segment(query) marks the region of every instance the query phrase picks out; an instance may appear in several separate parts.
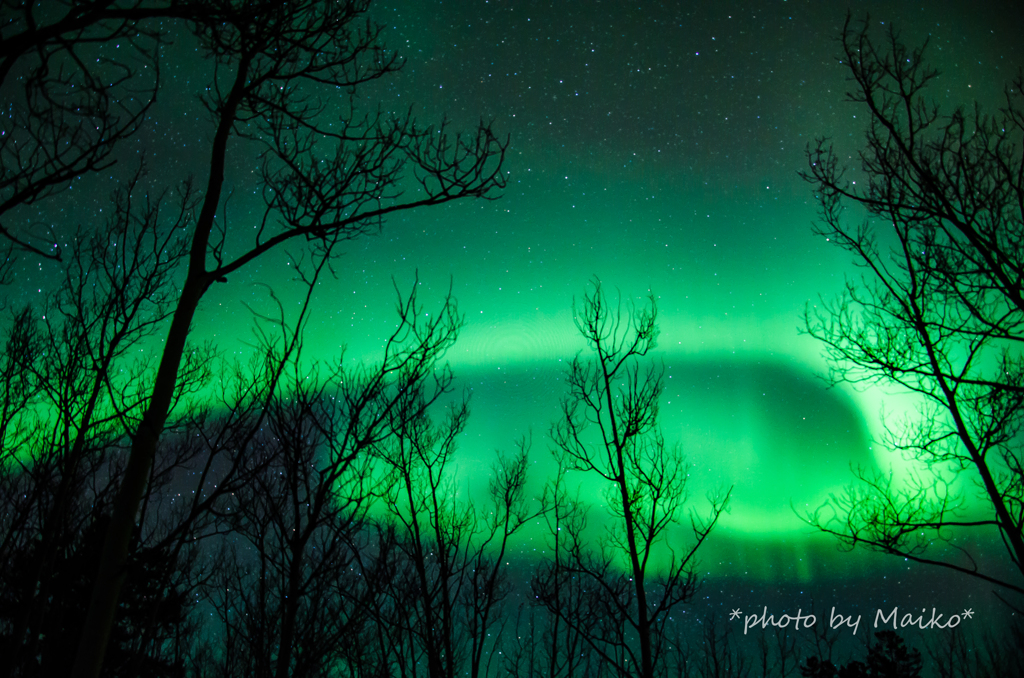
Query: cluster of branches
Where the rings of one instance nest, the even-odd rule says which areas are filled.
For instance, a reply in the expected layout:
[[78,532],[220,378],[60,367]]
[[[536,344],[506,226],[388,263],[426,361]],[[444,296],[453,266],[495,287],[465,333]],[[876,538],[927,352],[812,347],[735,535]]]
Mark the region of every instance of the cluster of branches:
[[6,0],[0,6],[0,88],[6,105],[0,128],[0,234],[4,242],[4,267],[0,269],[0,280],[10,283],[12,255],[18,251],[49,259],[61,259],[58,229],[40,219],[24,217],[25,209],[67,189],[73,180],[108,169],[114,163],[117,144],[138,134],[160,88],[160,50],[164,39],[159,31],[140,24],[137,18],[157,10],[170,11],[170,4],[92,2],[40,3]]
[[[576,326],[594,357],[589,360],[578,354],[571,363],[567,377],[569,391],[562,401],[561,415],[551,431],[559,473],[553,487],[554,506],[548,517],[552,556],[532,582],[534,593],[552,617],[546,649],[553,675],[570,675],[584,668],[580,662],[597,660],[618,675],[650,678],[664,671],[669,653],[667,627],[677,606],[692,599],[698,583],[695,556],[727,505],[730,492],[708,496],[709,514],[700,517],[692,507],[686,516],[688,466],[678,447],[667,446],[658,424],[663,371],[641,360],[657,345],[657,306],[652,295],[647,306],[622,311],[621,304],[613,308],[596,279],[592,291],[573,309]],[[605,487],[606,528],[596,551],[588,546],[593,537],[586,532],[587,509],[567,488],[567,475],[582,474]],[[691,534],[688,543],[680,528],[684,520]]]
[[[425,313],[414,286],[396,305],[398,321],[377,364],[344,368],[300,361],[303,311],[290,330],[283,315],[264,319],[259,351],[250,363],[220,370],[219,392],[211,398],[210,353],[197,350],[190,369],[182,371],[178,393],[195,395],[162,439],[129,549],[124,586],[104,669],[106,675],[408,676],[573,675],[785,676],[825,666],[828,659],[799,665],[802,650],[783,633],[746,648],[712,616],[695,632],[681,625],[677,608],[696,591],[695,556],[726,501],[712,500],[710,516],[686,521],[693,540],[677,558],[666,538],[682,543],[670,528],[684,520],[683,459],[656,434],[659,373],[639,363],[656,336],[654,305],[626,314],[611,310],[598,285],[578,309],[578,327],[591,342],[596,361],[573,360],[561,417],[552,430],[560,471],[540,500],[527,493],[528,444],[523,441],[514,455],[497,457],[483,501],[460,496],[452,468],[469,409],[464,401],[447,402],[454,375],[440,360],[462,325],[454,300],[445,298],[439,313]],[[81,631],[99,545],[149,374],[143,363],[124,370],[169,306],[162,281],[183,253],[158,236],[157,219],[122,221],[126,213],[111,218],[109,240],[83,237],[65,279],[42,314],[17,313],[9,331],[4,363],[2,501],[0,632],[7,675],[55,674],[70,671],[73,658],[66,650]],[[608,535],[597,549],[587,547],[587,506],[572,494],[569,482],[613,465]],[[513,544],[528,523],[549,526],[549,552],[533,567],[530,602],[517,604],[510,563],[524,564]],[[326,266],[322,261],[304,277],[311,291]],[[652,648],[651,674],[641,673],[644,647]],[[651,566],[660,548],[670,567]]]
[[[450,297],[438,313],[426,314],[413,291],[397,304],[398,321],[378,364],[349,370],[299,360],[305,310],[329,259],[298,268],[308,294],[291,331],[283,315],[264,319],[260,350],[252,363],[219,370],[220,393],[211,398],[211,351],[190,348],[174,392],[184,401],[157,450],[126,558],[124,593],[115,618],[104,671],[111,675],[429,675],[655,676],[796,675],[800,655],[792,638],[781,635],[747,652],[711,617],[696,636],[673,616],[696,592],[695,557],[729,498],[711,498],[709,515],[684,514],[686,466],[677,449],[667,447],[657,425],[662,374],[643,362],[657,338],[655,304],[626,312],[609,305],[598,283],[576,310],[577,326],[593,353],[572,360],[560,418],[551,433],[560,470],[540,502],[527,496],[527,443],[509,458],[498,455],[485,502],[461,500],[452,473],[455,445],[469,415],[466,402],[444,403],[453,375],[439,360],[455,340],[462,321]],[[140,350],[172,311],[175,273],[188,255],[184,240],[175,239],[193,198],[185,191],[176,210],[154,200],[132,209],[132,184],[112,196],[117,209],[101,235],[80,234],[62,280],[45,309],[17,311],[10,322],[2,366],[2,501],[0,635],[8,674],[66,673],[73,659],[66,649],[81,632],[100,541],[152,377]],[[515,611],[511,545],[525,524],[547,522],[550,548],[530,580],[532,603]],[[587,506],[573,494],[570,480],[597,475],[608,485],[605,538],[591,548]],[[821,673],[834,664],[809,661],[800,668]]]
[[[490,539],[479,539],[481,530],[505,545],[525,520],[525,456],[499,464],[487,508],[453,500],[447,486],[454,482],[447,465],[466,414],[465,406],[451,406],[451,418],[441,435],[431,422],[429,409],[450,390],[452,374],[436,362],[453,340],[461,320],[450,298],[429,323],[413,292],[399,307],[399,326],[386,343],[384,361],[369,369],[320,371],[290,364],[287,386],[270,401],[258,448],[235,453],[254,479],[214,507],[225,527],[221,553],[204,594],[214,607],[222,645],[208,649],[208,661],[221,675],[321,675],[332,670],[349,675],[413,675],[454,676],[470,661],[477,676],[492,625],[507,589],[501,550],[492,554]],[[473,639],[471,657],[464,652],[465,639]]]
[[[0,88],[9,107],[0,124],[0,283],[14,280],[13,254],[59,261],[62,276],[43,308],[11,309],[0,366],[0,480],[4,519],[0,536],[0,642],[10,674],[61,673],[121,675],[422,675],[525,673],[642,676],[688,671],[687,653],[670,642],[673,612],[696,591],[695,557],[727,504],[728,493],[710,496],[705,514],[687,510],[685,462],[657,428],[661,373],[643,363],[657,338],[655,307],[613,311],[597,285],[575,313],[594,360],[573,360],[561,416],[551,432],[560,471],[538,503],[527,498],[525,441],[512,457],[498,456],[485,503],[459,498],[452,479],[455,444],[469,414],[465,402],[442,406],[453,376],[440,362],[462,322],[450,297],[428,322],[413,291],[398,304],[398,324],[378,364],[354,372],[300,361],[301,333],[313,289],[346,241],[380,231],[388,215],[473,198],[492,199],[506,182],[502,166],[507,145],[487,123],[468,134],[357,106],[359,89],[402,66],[364,16],[369,0],[142,0],[38,3],[6,0],[0,6]],[[847,185],[838,157],[824,141],[811,150],[808,178],[818,186],[823,212],[822,232],[860,258],[867,275],[807,325],[833,352],[836,381],[893,381],[923,395],[934,407],[893,437],[894,445],[930,463],[935,481],[922,477],[907,490],[875,476],[809,520],[847,541],[969,572],[1021,594],[1020,581],[925,555],[930,544],[962,528],[998,530],[1018,572],[1024,559],[1024,475],[1018,442],[1024,369],[1017,348],[1024,305],[1021,254],[1024,194],[1019,81],[999,119],[961,110],[943,118],[920,94],[935,75],[893,35],[886,52],[848,24],[843,43],[859,101],[873,116],[863,160],[867,189]],[[212,80],[199,94],[209,114],[208,166],[201,179],[178,177],[156,192],[145,172],[116,176],[106,223],[76,231],[43,218],[47,202],[81,178],[111,169],[120,143],[139,134],[160,91],[160,47],[177,38],[195,41],[197,55],[214,66]],[[195,337],[192,320],[211,287],[266,254],[292,244],[305,248],[298,274],[308,291],[298,319],[278,337],[263,333],[256,361],[222,371],[220,395],[211,399],[211,347]],[[513,537],[530,522],[547,522],[552,556],[530,581],[533,604],[512,630],[507,572]],[[262,213],[245,225],[228,218],[229,167],[255,148]],[[589,549],[588,512],[569,482],[591,476],[608,487],[605,537]],[[990,519],[963,517],[946,474],[973,471],[993,510]],[[892,230],[892,248],[868,226],[850,229],[841,217],[843,201],[854,201]],[[699,675],[719,673],[723,637],[710,624]],[[787,673],[785,642],[772,655]]]
[[[509,539],[525,521],[525,452],[499,464],[488,508],[452,503],[445,491],[453,439],[435,439],[427,410],[451,388],[452,373],[438,361],[455,339],[461,320],[451,297],[436,314],[425,314],[414,288],[397,306],[399,319],[378,365],[349,369],[304,366],[299,359],[302,316],[291,332],[279,317],[280,336],[262,332],[258,359],[220,371],[221,393],[212,398],[208,353],[190,351],[190,367],[180,372],[179,394],[200,393],[168,427],[147,484],[125,568],[126,592],[119,607],[105,667],[106,675],[320,675],[341,665],[379,675],[413,675],[421,657],[440,657],[446,668],[431,667],[430,675],[453,675],[462,668],[463,653],[450,651],[466,630],[481,643],[471,650],[475,666],[487,659],[499,607],[508,590],[502,556]],[[113,219],[109,239],[84,238],[58,291],[40,317],[27,310],[13,316],[4,356],[0,558],[0,634],[6,675],[60,674],[70,671],[90,594],[97,556],[150,373],[130,357],[167,310],[165,276],[173,267],[175,250],[154,236],[153,222],[119,224]],[[438,634],[430,615],[448,614],[452,622],[444,638]],[[410,614],[412,600],[422,600],[422,619]],[[385,510],[371,520],[367,510],[373,501]],[[314,289],[321,267],[306,278]],[[420,523],[434,526],[429,534],[419,534]],[[412,444],[421,456],[403,453]]]
[[[813,525],[836,536],[849,547],[862,546],[973,575],[1015,594],[1024,593],[1024,470],[1020,436],[1024,415],[1024,360],[1020,348],[1024,335],[1024,160],[1020,140],[1024,131],[1020,77],[1006,90],[1006,106],[994,116],[977,107],[944,113],[925,94],[939,76],[926,62],[924,49],[907,49],[892,29],[881,46],[873,41],[866,26],[847,20],[842,36],[843,59],[853,87],[848,99],[867,111],[869,121],[856,182],[832,145],[823,139],[809,149],[805,178],[814,185],[822,209],[817,231],[849,253],[863,272],[837,298],[806,314],[807,331],[827,346],[832,382],[897,385],[920,396],[920,411],[888,430],[888,444],[911,460],[915,468],[908,482],[861,470],[856,485],[807,518]],[[1011,570],[979,564],[962,545],[974,535],[984,538],[1001,537]],[[849,206],[863,210],[865,221],[851,223]],[[964,499],[976,489],[984,504]]]
[[[525,497],[527,445],[496,462],[486,508],[457,498],[452,483],[454,444],[469,414],[465,403],[450,405],[441,424],[430,413],[451,386],[451,374],[438,364],[460,325],[452,299],[430,323],[421,319],[415,291],[399,304],[399,323],[378,366],[355,373],[300,362],[301,329],[312,290],[343,242],[379,231],[388,215],[469,198],[491,198],[506,184],[502,166],[506,145],[486,123],[469,135],[419,125],[409,116],[357,108],[359,88],[400,68],[401,60],[380,43],[381,28],[363,20],[368,1],[129,0],[57,3],[3,2],[0,84],[10,105],[0,137],[0,235],[12,253],[60,261],[66,276],[47,309],[23,309],[12,317],[4,363],[2,434],[6,516],[1,556],[9,563],[4,642],[15,673],[53,670],[97,677],[109,646],[108,673],[175,672],[189,665],[196,673],[310,675],[336,670],[356,673],[445,676],[490,674],[509,616],[501,606],[511,590],[505,575],[512,536],[549,508]],[[577,614],[555,617],[621,673],[633,658],[647,677],[656,665],[666,613],[695,590],[691,557],[718,517],[693,525],[698,540],[653,596],[647,562],[683,504],[680,463],[655,430],[660,381],[652,372],[633,410],[596,409],[599,417],[648,419],[639,429],[625,419],[612,441],[618,465],[601,471],[621,486],[621,546],[639,584],[630,589],[607,555],[586,556],[575,531],[575,557],[544,577],[562,580],[570,566],[608,584],[602,595],[585,603],[619,610],[609,624],[631,625],[617,636],[583,627]],[[208,168],[201,180],[183,177],[152,195],[154,178],[140,171],[116,185],[109,223],[72,236],[26,214],[44,214],[45,201],[116,163],[118,144],[139,134],[161,89],[160,58],[163,45],[182,38],[195,42],[197,55],[213,66],[212,80],[199,94],[211,122]],[[261,360],[221,373],[222,394],[210,401],[210,346],[195,347],[193,319],[207,291],[253,261],[291,242],[305,245],[306,303],[291,333],[261,336]],[[241,226],[226,211],[232,160],[256,148],[262,216]],[[204,645],[185,622],[195,605],[208,605],[219,625],[214,645]],[[621,374],[606,363],[623,347],[596,337],[607,389]],[[653,313],[639,342],[620,357],[631,364],[653,345]],[[561,484],[552,490],[556,516],[578,514]],[[121,592],[150,601],[148,621],[140,619]],[[160,332],[160,352],[152,361],[129,358],[154,355],[144,340]],[[591,322],[617,323],[598,304]]]
[[[209,402],[211,349],[193,346],[191,320],[211,285],[290,240],[305,243],[311,255],[300,275],[311,293],[342,242],[378,231],[389,214],[469,198],[489,198],[505,184],[501,167],[506,145],[485,124],[469,137],[416,125],[410,117],[358,112],[351,92],[398,69],[400,61],[380,45],[379,27],[358,22],[367,2],[70,3],[43,14],[31,3],[5,5],[4,73],[24,86],[5,138],[3,231],[10,248],[68,264],[52,308],[22,310],[12,320],[5,374],[3,442],[11,508],[3,555],[13,564],[4,639],[15,673],[70,669],[71,653],[54,649],[79,640],[74,675],[98,675],[108,646],[107,672],[176,672],[310,676],[332,670],[379,675],[481,675],[503,670],[502,631],[509,629],[507,565],[511,538],[549,507],[525,495],[527,446],[497,459],[485,507],[454,497],[452,458],[469,409],[453,403],[439,424],[429,412],[451,386],[451,374],[437,363],[455,336],[460,321],[450,298],[435,321],[423,324],[414,292],[399,304],[399,324],[378,367],[354,374],[298,361],[303,310],[292,334],[263,335],[261,361],[221,373],[223,394]],[[72,179],[110,167],[117,142],[135,134],[159,90],[159,46],[186,31],[216,66],[211,87],[202,94],[213,124],[206,183],[187,180],[162,195],[139,197],[150,180],[141,170],[115,190],[111,220],[103,229],[83,230],[62,250],[49,233],[16,229],[8,216],[62,191]],[[664,445],[654,429],[660,381],[651,374],[649,426],[621,438],[623,483],[645,485],[645,494],[673,494],[655,507],[657,525],[644,525],[644,496],[620,516],[631,541],[640,528],[642,569],[683,501],[675,456],[649,452]],[[642,633],[623,632],[616,641],[582,630],[580,616],[551,617],[576,628],[597,666],[615,655],[619,672],[633,653],[651,658],[671,607],[691,597],[696,582],[686,558],[665,583],[666,598],[652,605],[623,603],[624,625],[635,610]],[[229,256],[225,245],[238,227],[225,216],[230,148],[261,148],[258,177],[265,208],[242,251]],[[128,618],[121,590],[162,601],[148,623]],[[198,604],[214,611],[216,643],[201,643],[192,624]],[[126,37],[131,63],[79,54]],[[154,332],[167,333],[153,363],[130,359]],[[609,561],[587,576],[607,578],[612,592],[628,580]],[[552,493],[556,516],[577,511],[561,484]],[[146,32],[160,18],[181,21],[176,33]],[[67,572],[74,572],[75,592],[54,590]],[[116,101],[129,87],[136,91],[127,114]],[[589,563],[576,532],[578,564]],[[699,528],[698,546],[713,523]],[[57,91],[75,101],[60,105]]]
[[[31,3],[14,0],[1,5],[0,86],[9,105],[0,136],[0,232],[8,251],[65,261],[60,244],[66,234],[34,218],[45,200],[67,189],[74,180],[111,167],[119,143],[138,134],[160,90],[159,65],[161,45],[172,39],[194,40],[197,58],[214,65],[213,81],[199,93],[212,122],[208,169],[202,183],[182,176],[178,226],[187,238],[165,254],[167,267],[185,276],[179,288],[164,286],[159,311],[141,326],[166,333],[159,361],[132,381],[132,403],[112,403],[128,455],[118,469],[74,675],[98,676],[126,576],[131,538],[151,484],[157,448],[200,361],[188,346],[196,309],[211,285],[263,255],[290,242],[306,243],[315,258],[327,263],[339,242],[378,231],[389,214],[463,199],[492,197],[505,183],[502,163],[506,146],[485,123],[469,135],[452,133],[447,126],[421,127],[410,116],[360,111],[355,104],[359,87],[396,71],[401,60],[381,45],[379,27],[361,19],[368,7],[367,0],[271,2],[169,0],[110,2]],[[231,186],[226,170],[233,155],[258,148],[258,183],[266,210],[256,228],[230,221],[224,208]],[[135,196],[138,184],[130,182],[114,201],[122,221],[158,219],[165,198]],[[101,394],[113,398],[112,362],[96,359],[92,366]],[[2,279],[10,281],[14,269],[6,255]],[[243,243],[237,255],[227,256],[225,244]],[[85,451],[76,447],[69,463],[73,468]],[[138,270],[129,285],[146,284]]]
[[[450,296],[437,313],[425,313],[414,286],[397,304],[398,321],[377,364],[344,369],[344,356],[331,368],[301,361],[301,332],[311,295],[290,330],[283,315],[262,319],[258,356],[246,365],[226,366],[211,380],[211,352],[195,350],[175,392],[188,399],[160,442],[127,554],[124,595],[118,608],[104,670],[108,675],[379,675],[447,677],[528,670],[515,613],[512,544],[525,525],[547,516],[555,549],[554,566],[538,569],[535,590],[575,591],[541,596],[529,607],[543,622],[552,676],[577,672],[581,663],[558,644],[563,636],[580,639],[583,661],[597,672],[635,675],[621,660],[643,646],[627,631],[609,639],[613,623],[633,624],[628,615],[591,629],[581,614],[615,607],[649,621],[648,643],[664,649],[667,612],[694,592],[692,564],[659,578],[646,573],[645,586],[671,593],[644,615],[621,589],[630,576],[616,569],[607,550],[592,556],[582,544],[582,505],[568,499],[563,473],[539,500],[527,494],[528,444],[523,440],[513,456],[497,455],[484,501],[459,496],[454,475],[455,444],[469,416],[466,401],[445,402],[454,376],[440,361],[463,322]],[[140,221],[125,210],[111,217],[106,237],[82,237],[57,293],[43,312],[21,311],[12,318],[4,357],[1,497],[4,519],[0,540],[0,635],[8,676],[68,672],[74,658],[65,650],[82,631],[98,551],[152,372],[134,357],[174,301],[170,275],[186,255],[183,244],[159,236],[160,212],[151,204]],[[671,481],[677,469],[654,457],[635,462],[626,454],[623,468],[635,485],[632,512],[652,495],[664,495],[674,511],[684,499]],[[311,293],[327,264],[322,260],[303,277]],[[601,569],[583,572],[591,581],[582,584],[570,568],[591,567],[603,558]],[[560,555],[560,539],[572,540],[574,560]],[[643,406],[656,422],[656,395]],[[644,567],[655,539],[647,532]],[[624,411],[607,411],[624,427]],[[567,515],[575,522],[562,537]]]

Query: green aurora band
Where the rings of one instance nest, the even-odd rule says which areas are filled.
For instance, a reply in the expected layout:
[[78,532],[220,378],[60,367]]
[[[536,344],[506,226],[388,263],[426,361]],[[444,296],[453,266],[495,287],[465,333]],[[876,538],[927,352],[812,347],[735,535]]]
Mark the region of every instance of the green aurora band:
[[[409,59],[405,70],[368,88],[364,100],[402,111],[411,103],[423,122],[451,115],[456,127],[488,117],[511,136],[507,190],[499,201],[453,205],[391,218],[380,235],[349,242],[332,278],[321,279],[304,339],[303,359],[355,363],[375,360],[394,318],[395,289],[407,293],[417,275],[425,308],[438,308],[449,288],[466,320],[459,341],[447,356],[461,389],[470,392],[472,416],[460,446],[460,478],[470,496],[482,490],[495,449],[510,450],[518,437],[531,436],[538,488],[552,469],[546,434],[557,413],[566,361],[584,348],[574,329],[570,305],[596,275],[608,291],[639,302],[650,292],[658,299],[661,336],[654,360],[666,367],[661,422],[668,444],[678,443],[693,465],[691,504],[700,511],[705,490],[735,485],[732,508],[700,553],[705,572],[766,580],[836,578],[879,558],[837,552],[834,542],[805,526],[797,517],[852,481],[851,465],[906,473],[906,463],[881,447],[880,406],[897,416],[914,410],[914,400],[880,390],[827,389],[821,345],[798,332],[805,309],[838,292],[855,269],[835,247],[810,233],[817,209],[809,187],[799,179],[806,143],[821,133],[855,149],[862,131],[854,105],[843,102],[845,70],[834,60],[844,10],[826,2],[726,3],[692,8],[665,2],[617,14],[590,4],[393,1],[373,4],[372,17],[386,24],[385,40]],[[855,2],[851,11],[903,27],[910,44],[931,36],[936,65],[952,74],[935,92],[953,102],[997,102],[1000,88],[1020,59],[1020,13],[950,2],[930,3]],[[303,293],[283,252],[271,252],[207,294],[193,328],[194,341],[214,340],[223,356],[243,359],[252,352],[252,312],[276,314],[271,288],[292,320]],[[168,91],[155,109],[144,151],[158,187],[173,185],[192,172],[203,178],[209,129],[193,83],[208,81],[209,66],[190,64],[184,42],[166,75]],[[230,168],[232,233],[241,239],[262,214],[250,185],[252,149],[238,148]],[[84,182],[61,197],[59,212],[46,217],[57,224],[98,215],[110,188],[91,191]],[[46,265],[18,274],[21,303],[41,304],[53,273]],[[543,549],[543,534],[534,530],[520,546],[524,554]],[[586,482],[580,490],[598,504],[602,488]]]

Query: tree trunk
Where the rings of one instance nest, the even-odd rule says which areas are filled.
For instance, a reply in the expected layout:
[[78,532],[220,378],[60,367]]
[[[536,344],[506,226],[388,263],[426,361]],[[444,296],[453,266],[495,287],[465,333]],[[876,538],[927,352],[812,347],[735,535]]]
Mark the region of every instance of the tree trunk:
[[190,325],[199,301],[208,284],[190,275],[186,282],[169,331],[150,403],[133,440],[127,466],[116,497],[101,553],[97,574],[76,657],[72,678],[98,678],[115,618],[118,601],[125,578],[125,571],[131,536],[146,487],[159,439],[172,402],[179,367]]
[[210,171],[206,193],[191,242],[188,271],[168,333],[149,404],[132,442],[128,463],[112,509],[111,520],[105,537],[96,578],[71,678],[98,678],[113,625],[124,577],[131,535],[155,456],[157,445],[173,401],[179,368],[193,319],[200,300],[213,280],[206,268],[207,249],[223,187],[227,143],[234,125],[236,112],[245,92],[251,56],[242,56],[232,88],[222,108],[212,146]]

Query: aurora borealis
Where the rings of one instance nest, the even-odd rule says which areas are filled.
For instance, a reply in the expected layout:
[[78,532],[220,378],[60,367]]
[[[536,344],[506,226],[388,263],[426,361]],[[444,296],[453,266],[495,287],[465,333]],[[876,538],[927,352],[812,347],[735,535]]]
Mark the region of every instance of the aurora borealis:
[[[707,491],[734,486],[730,509],[700,553],[702,573],[714,584],[700,595],[708,609],[799,604],[779,592],[796,592],[827,607],[829,597],[873,608],[894,600],[920,605],[993,606],[984,586],[873,554],[841,552],[797,518],[852,482],[851,468],[908,470],[904,461],[881,445],[881,409],[895,416],[914,412],[914,399],[881,389],[827,388],[822,346],[801,332],[803,312],[859,274],[842,252],[810,231],[819,209],[811,188],[800,177],[807,144],[824,135],[855,154],[863,130],[857,106],[843,100],[847,85],[836,42],[847,10],[881,29],[895,24],[910,45],[929,39],[929,56],[943,73],[932,94],[941,104],[998,106],[1002,88],[1023,61],[1024,16],[1012,2],[817,2],[810,0],[703,2],[524,2],[488,0],[390,0],[373,3],[369,18],[384,25],[383,42],[406,60],[403,70],[360,90],[362,105],[412,113],[424,125],[448,116],[455,127],[471,129],[482,117],[510,139],[505,168],[509,183],[499,200],[457,202],[388,219],[381,233],[347,242],[330,275],[319,280],[304,338],[304,360],[373,362],[395,321],[395,290],[407,291],[416,278],[425,308],[438,308],[449,288],[466,323],[447,358],[456,376],[454,394],[468,393],[472,415],[459,443],[459,483],[471,497],[483,487],[495,452],[526,436],[538,489],[552,469],[548,432],[563,394],[566,363],[585,346],[574,328],[571,306],[595,277],[627,303],[655,295],[661,335],[652,359],[666,368],[660,420],[668,443],[679,444],[692,466],[691,502],[698,506]],[[204,171],[209,119],[196,95],[212,67],[192,59],[187,37],[164,48],[166,87],[140,135],[119,150],[120,169],[144,156],[151,185],[162,188]],[[290,320],[305,295],[283,251],[274,251],[212,288],[200,305],[192,336],[214,341],[222,357],[251,356],[254,313],[274,314],[276,296]],[[260,218],[260,195],[250,182],[257,159],[244,141],[230,148],[226,214],[238,239]],[[101,219],[109,177],[88,177],[31,216],[64,228]],[[24,260],[11,293],[24,304],[45,299],[52,264]],[[528,533],[511,557],[529,559],[544,536]],[[1001,557],[996,541],[980,544],[980,553]],[[600,488],[583,484],[584,496],[599,502]],[[301,243],[287,250],[300,257]]]
[[[829,561],[781,572],[749,562],[737,574],[805,581],[815,569],[837,568],[848,558],[797,520],[792,508],[815,507],[851,481],[850,464],[886,468],[903,462],[870,441],[880,436],[879,408],[900,411],[908,402],[876,391],[827,390],[818,377],[826,370],[819,344],[798,332],[805,305],[832,295],[855,270],[841,253],[810,231],[817,209],[810,187],[799,179],[806,143],[822,134],[857,148],[857,107],[843,100],[846,75],[835,54],[845,8],[792,2],[715,4],[647,3],[629,10],[600,3],[380,3],[371,12],[388,26],[387,42],[408,57],[405,69],[382,85],[381,97],[395,105],[411,104],[424,121],[446,114],[466,126],[485,116],[511,135],[508,190],[496,202],[455,205],[390,221],[381,236],[358,241],[342,256],[338,279],[324,284],[306,340],[316,355],[336,356],[344,343],[350,355],[371,356],[392,317],[392,275],[401,288],[417,273],[423,286],[439,298],[450,282],[467,323],[449,358],[460,384],[472,390],[470,424],[461,447],[466,469],[486,469],[491,452],[531,433],[535,461],[546,463],[545,435],[556,412],[565,361],[583,346],[572,324],[570,301],[582,295],[591,276],[634,300],[652,291],[658,299],[661,333],[657,358],[667,366],[662,420],[668,440],[679,442],[695,466],[696,498],[715,485],[736,485],[732,509],[707,547],[706,560],[728,570],[725,540],[765,540],[800,559]],[[957,4],[859,3],[849,9],[883,26],[894,22],[911,44],[928,37],[949,103],[981,96],[995,104],[1019,57],[1009,4],[966,9]],[[240,306],[210,323],[223,336],[246,320],[246,310]]]

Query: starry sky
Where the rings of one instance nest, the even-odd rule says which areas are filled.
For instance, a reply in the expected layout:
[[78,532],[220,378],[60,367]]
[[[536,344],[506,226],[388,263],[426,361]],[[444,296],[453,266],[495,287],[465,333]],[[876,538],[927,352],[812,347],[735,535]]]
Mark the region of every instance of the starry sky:
[[[902,463],[871,442],[880,435],[879,407],[898,410],[909,403],[880,393],[824,388],[820,345],[797,331],[805,305],[836,293],[852,269],[844,255],[810,232],[817,210],[810,187],[798,177],[807,143],[824,134],[855,151],[864,113],[844,100],[846,71],[836,60],[846,5],[814,2],[585,2],[475,2],[380,2],[372,14],[388,27],[387,42],[408,58],[404,71],[382,84],[378,97],[394,106],[413,105],[424,121],[446,115],[467,128],[483,117],[510,134],[509,186],[501,200],[440,209],[390,221],[381,237],[359,241],[343,259],[331,294],[321,295],[309,339],[319,352],[372,350],[391,317],[392,277],[407,285],[414,274],[439,296],[450,282],[468,323],[449,359],[472,396],[473,417],[463,445],[467,468],[486,469],[490,452],[531,431],[539,464],[546,455],[545,436],[556,406],[565,360],[582,347],[571,321],[570,302],[583,294],[592,275],[627,298],[657,295],[662,331],[657,359],[665,361],[667,388],[661,410],[667,438],[679,442],[695,466],[694,498],[714,487],[736,485],[733,506],[707,559],[730,571],[777,578],[780,566],[767,567],[766,548],[786,563],[783,576],[804,579],[836,565],[834,548],[810,536],[790,508],[814,507],[850,480],[850,464],[883,467]],[[953,105],[976,98],[995,106],[1020,60],[1019,16],[1009,3],[854,3],[849,9],[881,30],[894,23],[910,45],[929,39],[934,62],[944,73],[933,95]],[[760,556],[729,558],[753,547]]]
[[[772,586],[848,587],[847,596],[880,586],[880,597],[897,595],[881,579],[908,575],[907,565],[878,557],[843,554],[796,519],[794,509],[813,508],[851,480],[850,464],[884,468],[902,463],[876,444],[880,406],[896,411],[913,405],[897,394],[824,388],[821,346],[798,331],[805,306],[836,293],[853,269],[844,255],[811,231],[817,213],[812,191],[799,177],[806,145],[822,134],[855,151],[864,113],[843,99],[847,84],[836,41],[848,9],[881,32],[894,23],[910,45],[930,40],[929,58],[944,73],[931,92],[945,107],[977,100],[994,107],[1022,60],[1024,18],[1014,2],[749,0],[679,2],[436,0],[379,0],[370,15],[385,26],[384,41],[407,60],[402,71],[365,89],[360,96],[394,111],[411,107],[421,123],[449,117],[455,127],[472,128],[482,118],[510,137],[507,188],[500,200],[458,204],[390,219],[381,235],[352,242],[337,262],[335,278],[320,281],[304,354],[334,361],[346,346],[346,360],[373,360],[394,320],[394,285],[407,290],[417,274],[424,303],[437,307],[450,285],[467,324],[448,359],[471,398],[472,417],[461,445],[461,469],[470,492],[482,485],[495,449],[512,449],[515,438],[530,434],[539,478],[549,470],[547,431],[556,414],[567,360],[582,348],[569,308],[594,276],[625,299],[657,298],[661,335],[656,357],[667,369],[661,419],[668,441],[678,441],[693,464],[693,501],[714,487],[735,486],[732,508],[702,555],[703,569],[712,575],[761,582],[750,601]],[[166,49],[167,96],[162,96],[143,134],[122,152],[147,156],[155,186],[201,170],[211,131],[194,93],[211,72],[184,39]],[[273,253],[211,290],[200,309],[195,330],[229,355],[250,351],[252,311],[269,302],[264,283],[294,309],[300,293],[282,253]],[[257,162],[241,145],[231,155],[232,219],[243,221],[259,209],[247,178]],[[97,213],[105,193],[81,191],[62,200],[81,214]],[[941,578],[924,573],[925,586],[941,586]],[[45,294],[45,284],[34,285],[22,295]]]

